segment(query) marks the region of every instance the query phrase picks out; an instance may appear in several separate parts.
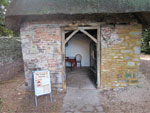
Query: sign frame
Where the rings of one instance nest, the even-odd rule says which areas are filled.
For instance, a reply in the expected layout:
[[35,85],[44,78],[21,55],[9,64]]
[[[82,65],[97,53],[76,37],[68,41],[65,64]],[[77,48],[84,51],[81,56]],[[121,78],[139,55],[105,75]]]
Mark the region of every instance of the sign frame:
[[[44,96],[44,95],[48,95],[49,94],[50,97],[50,103],[52,103],[52,88],[51,88],[51,78],[50,78],[50,73],[49,70],[36,70],[36,71],[32,71],[32,86],[31,86],[31,91],[34,91],[34,96],[35,96],[35,105],[37,107],[38,104],[37,103],[38,103],[37,98],[38,96]],[[38,81],[36,81],[36,79],[35,79],[35,73],[38,73],[38,72],[40,73],[40,72],[47,72],[48,74],[47,76],[48,76],[48,79],[45,79],[47,83],[47,85],[49,85],[48,89],[49,88],[49,91],[46,92],[46,93],[40,93],[40,94],[38,94],[39,92],[38,93],[37,86],[36,85],[38,85],[38,83],[35,82],[38,82]],[[39,81],[39,83],[42,81],[44,81],[44,79],[41,79],[41,81]],[[39,84],[39,87],[40,87],[40,84]],[[33,90],[32,90],[33,87]]]

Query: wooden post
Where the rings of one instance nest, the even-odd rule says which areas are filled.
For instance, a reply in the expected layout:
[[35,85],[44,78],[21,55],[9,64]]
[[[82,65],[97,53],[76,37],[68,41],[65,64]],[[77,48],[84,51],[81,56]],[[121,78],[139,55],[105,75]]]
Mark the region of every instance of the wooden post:
[[100,34],[100,25],[97,30],[97,43],[98,41],[97,46],[97,88],[100,89],[101,85],[101,47]]
[[62,68],[63,74],[63,88],[66,93],[66,72],[65,59],[65,32],[63,28],[61,29],[62,33],[61,31],[62,35],[62,62],[63,70]]

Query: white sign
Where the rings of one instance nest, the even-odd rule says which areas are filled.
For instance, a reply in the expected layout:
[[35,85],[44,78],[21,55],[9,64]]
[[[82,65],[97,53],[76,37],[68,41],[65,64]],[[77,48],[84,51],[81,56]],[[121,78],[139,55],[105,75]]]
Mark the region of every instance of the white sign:
[[39,96],[47,94],[50,94],[51,92],[51,86],[50,75],[48,70],[44,70],[40,71],[35,71],[33,72],[34,82],[35,96]]

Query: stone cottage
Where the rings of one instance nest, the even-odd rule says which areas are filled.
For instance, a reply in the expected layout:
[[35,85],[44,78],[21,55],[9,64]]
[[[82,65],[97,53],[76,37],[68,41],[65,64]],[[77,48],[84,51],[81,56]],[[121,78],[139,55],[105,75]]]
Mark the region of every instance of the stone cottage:
[[[19,31],[20,29],[20,34],[22,42],[22,51],[24,63],[25,83],[28,88],[31,86],[32,71],[37,70],[47,69],[50,71],[52,82],[52,87],[55,89],[61,89],[66,90],[67,85],[66,56],[74,56],[75,50],[77,55],[79,50],[83,57],[83,65],[91,68],[92,73],[95,77],[96,83],[97,88],[104,89],[120,87],[124,87],[138,82],[137,76],[140,62],[139,58],[140,52],[140,40],[142,32],[142,27],[148,27],[150,22],[149,18],[150,6],[150,0],[13,0],[13,1],[8,8],[6,22],[7,20],[7,26],[15,31]],[[88,40],[81,42],[83,39],[83,34]],[[86,45],[83,47],[77,48],[80,41],[80,45]],[[76,39],[76,43],[74,43],[75,37],[80,37]],[[69,45],[74,42],[73,46]],[[86,61],[85,58],[89,58]],[[85,49],[81,51],[84,47]],[[88,43],[88,45],[84,44]]]

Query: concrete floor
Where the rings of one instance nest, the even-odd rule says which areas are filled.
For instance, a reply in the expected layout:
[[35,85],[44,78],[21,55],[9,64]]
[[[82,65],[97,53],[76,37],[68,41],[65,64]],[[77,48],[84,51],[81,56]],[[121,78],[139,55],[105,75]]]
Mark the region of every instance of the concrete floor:
[[65,95],[64,102],[63,106],[62,113],[104,113],[103,109],[100,102],[99,95],[100,94],[99,90],[97,90],[93,82],[93,76],[94,76],[89,69],[90,68],[74,68],[72,72],[68,67],[67,69],[67,73],[68,77],[67,84],[67,94]]
[[92,74],[89,68],[81,67],[83,68],[73,68],[72,72],[68,67],[67,70],[67,87],[70,88],[85,89],[96,89],[94,82],[92,79],[94,75]]
[[101,103],[99,98],[99,94],[100,94],[99,90],[95,89],[77,89],[67,88],[67,94],[65,95],[64,102],[62,110],[62,113],[106,113],[103,110],[103,106],[102,108]]

